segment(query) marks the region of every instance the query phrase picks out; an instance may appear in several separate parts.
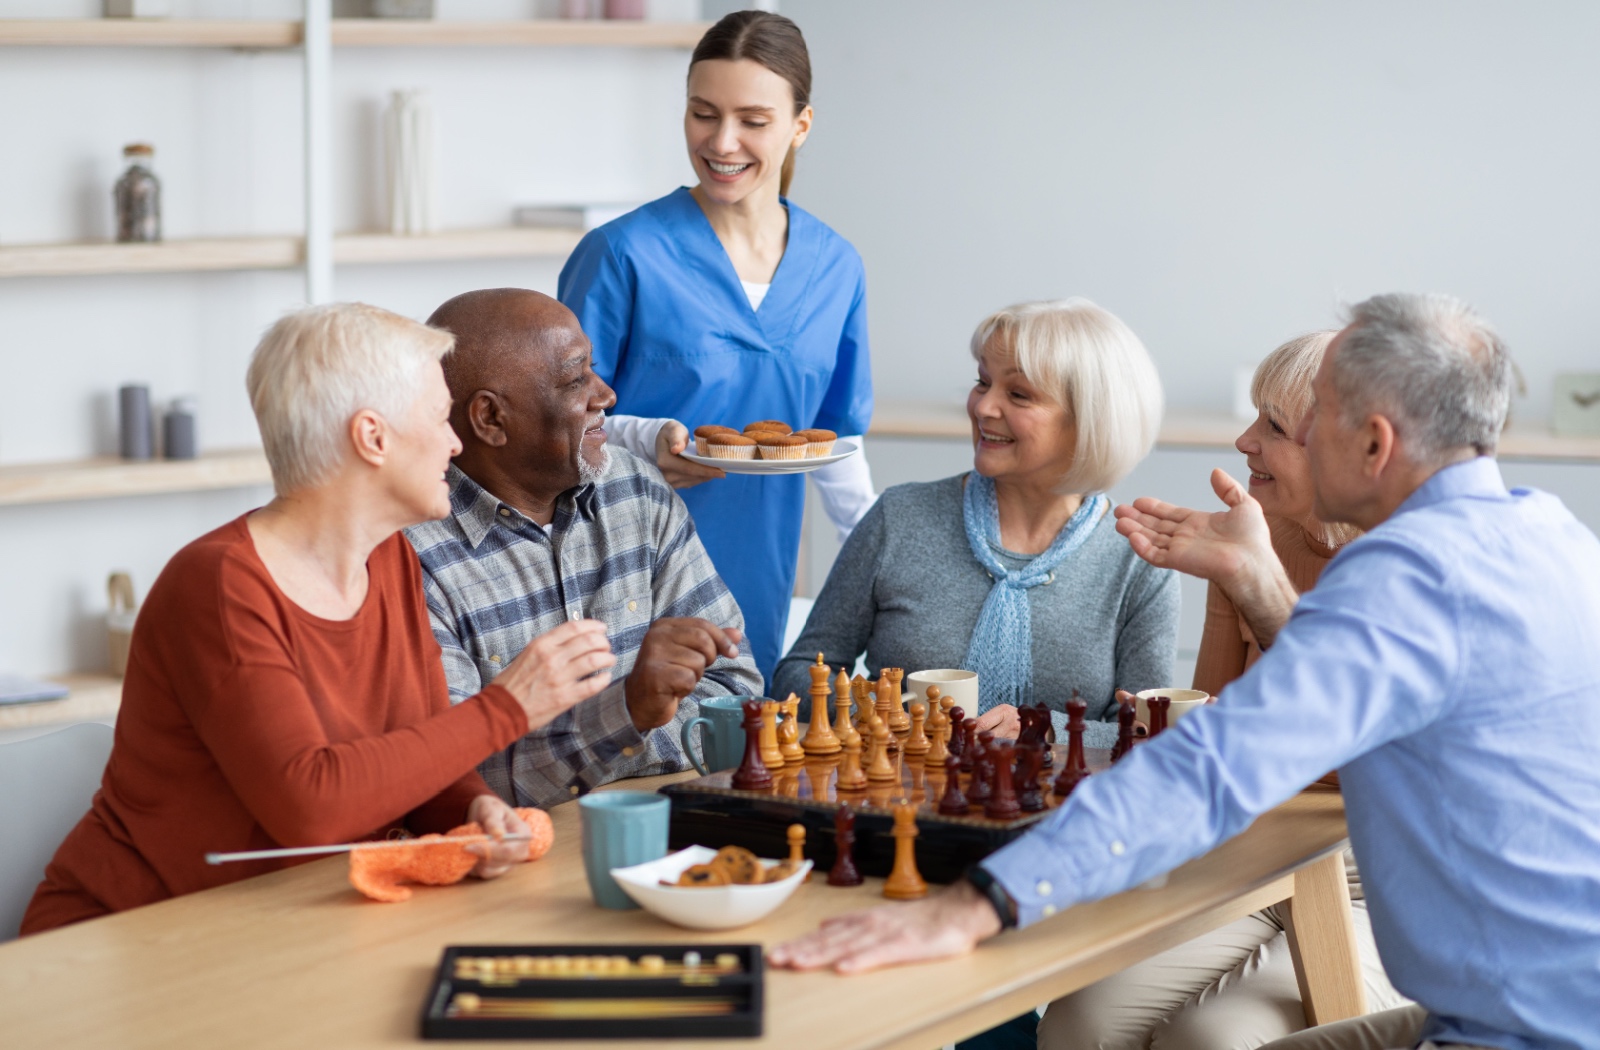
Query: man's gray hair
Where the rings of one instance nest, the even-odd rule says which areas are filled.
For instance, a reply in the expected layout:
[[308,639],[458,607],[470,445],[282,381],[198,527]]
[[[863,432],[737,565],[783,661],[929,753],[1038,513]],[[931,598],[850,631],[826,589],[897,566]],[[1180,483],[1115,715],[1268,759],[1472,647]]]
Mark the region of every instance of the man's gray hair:
[[1459,450],[1472,447],[1480,456],[1493,454],[1508,413],[1515,370],[1505,344],[1492,325],[1461,300],[1442,294],[1394,294],[1374,296],[1349,309],[1348,326],[1331,364],[1331,378],[1346,426],[1355,426],[1374,412],[1385,416],[1395,425],[1410,459],[1422,464],[1441,464]]

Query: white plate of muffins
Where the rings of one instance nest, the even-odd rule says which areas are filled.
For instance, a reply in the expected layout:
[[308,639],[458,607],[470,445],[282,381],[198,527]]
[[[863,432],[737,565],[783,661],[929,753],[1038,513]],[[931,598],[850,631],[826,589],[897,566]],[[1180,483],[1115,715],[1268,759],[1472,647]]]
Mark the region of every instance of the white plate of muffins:
[[697,463],[722,469],[729,473],[750,474],[780,474],[805,473],[856,454],[859,450],[855,442],[839,441],[834,431],[818,429],[795,430],[781,421],[765,420],[752,423],[739,430],[727,426],[707,425],[696,427],[693,433],[693,450],[683,452],[684,458]]

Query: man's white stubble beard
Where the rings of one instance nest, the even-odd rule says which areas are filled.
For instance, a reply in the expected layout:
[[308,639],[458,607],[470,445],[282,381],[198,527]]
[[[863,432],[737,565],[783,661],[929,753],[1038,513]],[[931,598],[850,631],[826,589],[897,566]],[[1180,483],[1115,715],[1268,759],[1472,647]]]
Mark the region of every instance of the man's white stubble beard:
[[611,459],[608,446],[601,446],[598,452],[598,463],[592,463],[587,455],[580,451],[579,458],[579,470],[580,484],[596,484],[609,468]]

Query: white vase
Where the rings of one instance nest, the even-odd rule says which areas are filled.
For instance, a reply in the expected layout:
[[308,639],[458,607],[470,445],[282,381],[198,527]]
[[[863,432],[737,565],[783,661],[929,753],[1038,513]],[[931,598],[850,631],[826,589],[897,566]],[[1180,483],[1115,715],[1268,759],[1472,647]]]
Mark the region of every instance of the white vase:
[[435,229],[433,198],[434,178],[434,142],[432,109],[426,90],[414,89],[393,92],[385,121],[389,201],[390,231],[397,235],[414,235],[430,233]]

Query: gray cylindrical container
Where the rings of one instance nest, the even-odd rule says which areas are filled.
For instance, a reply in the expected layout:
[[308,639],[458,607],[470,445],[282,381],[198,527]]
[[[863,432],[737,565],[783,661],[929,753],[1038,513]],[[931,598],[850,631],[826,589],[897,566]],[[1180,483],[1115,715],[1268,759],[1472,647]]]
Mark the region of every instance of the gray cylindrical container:
[[119,389],[119,444],[121,457],[131,460],[150,460],[153,456],[152,440],[153,436],[149,387],[139,384],[127,384]]
[[163,453],[165,458],[173,460],[185,460],[197,458],[197,446],[195,403],[192,398],[178,398],[173,401],[163,419]]

